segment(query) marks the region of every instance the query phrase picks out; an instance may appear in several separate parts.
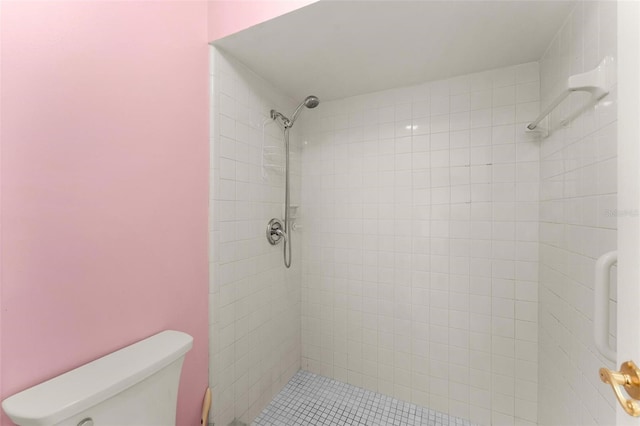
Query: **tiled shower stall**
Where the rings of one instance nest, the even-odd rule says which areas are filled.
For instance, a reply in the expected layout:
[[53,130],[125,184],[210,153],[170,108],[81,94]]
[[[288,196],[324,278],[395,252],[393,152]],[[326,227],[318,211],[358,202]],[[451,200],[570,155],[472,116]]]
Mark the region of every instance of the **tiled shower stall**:
[[264,240],[267,220],[283,216],[284,182],[282,132],[269,117],[269,110],[291,111],[298,104],[229,55],[211,46],[210,380],[215,424],[226,426],[235,419],[250,424],[300,369],[482,425],[614,424],[614,403],[593,373],[600,365],[614,366],[597,354],[591,339],[593,264],[598,256],[616,245],[616,220],[610,213],[616,209],[616,85],[606,99],[563,128],[556,123],[584,100],[577,96],[563,103],[550,119],[557,129],[547,137],[525,132],[525,126],[551,101],[569,75],[593,69],[604,56],[615,57],[615,2],[578,2],[540,60],[332,101],[322,101],[292,132],[292,204],[296,206],[292,269],[283,267],[282,246],[272,247]]

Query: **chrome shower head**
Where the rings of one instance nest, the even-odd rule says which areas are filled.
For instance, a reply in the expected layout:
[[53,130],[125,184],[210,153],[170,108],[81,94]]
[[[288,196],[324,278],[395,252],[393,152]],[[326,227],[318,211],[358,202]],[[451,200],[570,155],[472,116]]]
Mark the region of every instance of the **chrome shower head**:
[[297,107],[292,117],[289,121],[287,127],[292,127],[303,106],[304,106],[310,109],[314,108],[318,106],[320,102],[317,96],[311,95],[306,97],[302,103]]
[[318,106],[320,101],[319,100],[316,96],[312,95],[311,95],[306,98],[305,97],[304,104],[305,106],[310,109]]

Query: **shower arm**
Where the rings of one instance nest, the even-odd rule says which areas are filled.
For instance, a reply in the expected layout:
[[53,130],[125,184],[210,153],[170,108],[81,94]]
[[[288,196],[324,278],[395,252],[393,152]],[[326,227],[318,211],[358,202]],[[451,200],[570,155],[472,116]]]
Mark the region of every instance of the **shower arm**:
[[270,111],[270,115],[273,120],[281,119],[280,120],[285,128],[290,128],[293,124],[293,122],[288,118],[281,113],[273,109]]
[[301,110],[306,103],[307,99],[305,101],[301,102],[294,111],[290,119],[279,112],[273,109],[271,110],[270,114],[272,119],[280,119],[285,129],[292,127],[298,116]]

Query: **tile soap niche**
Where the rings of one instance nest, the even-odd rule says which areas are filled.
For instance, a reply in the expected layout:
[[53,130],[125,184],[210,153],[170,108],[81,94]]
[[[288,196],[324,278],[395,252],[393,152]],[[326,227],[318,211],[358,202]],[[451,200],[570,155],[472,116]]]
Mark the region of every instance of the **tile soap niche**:
[[304,228],[303,227],[299,222],[299,216],[300,206],[296,205],[290,205],[289,210],[289,220],[291,227],[292,230],[296,231],[300,231]]

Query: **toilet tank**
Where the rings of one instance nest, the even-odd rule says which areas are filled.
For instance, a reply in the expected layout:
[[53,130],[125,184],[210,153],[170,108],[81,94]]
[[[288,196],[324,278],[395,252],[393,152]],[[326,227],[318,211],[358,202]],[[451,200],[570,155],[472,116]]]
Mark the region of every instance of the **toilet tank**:
[[185,354],[192,348],[193,338],[186,333],[168,330],[126,347],[5,399],[2,403],[2,408],[15,424],[23,426],[175,426],[176,410],[179,380]]

